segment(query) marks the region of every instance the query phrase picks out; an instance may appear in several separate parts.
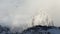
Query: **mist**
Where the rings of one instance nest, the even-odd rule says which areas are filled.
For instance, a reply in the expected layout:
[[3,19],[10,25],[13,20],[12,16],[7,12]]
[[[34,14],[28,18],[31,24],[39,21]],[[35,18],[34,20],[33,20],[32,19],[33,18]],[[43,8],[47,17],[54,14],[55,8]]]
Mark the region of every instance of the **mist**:
[[[60,23],[59,19],[60,21],[59,17],[60,19],[60,14],[59,16],[60,12],[59,14],[60,9],[59,11],[60,7],[59,8],[60,4],[59,0],[0,0],[0,24],[4,26],[8,26],[7,25],[11,27],[21,27],[22,28],[26,27],[26,28],[31,26],[32,18],[34,16],[37,14],[38,14],[38,12],[42,10],[43,11],[47,13],[48,13],[49,16],[52,17],[54,22],[55,26],[60,26],[59,23],[60,25],[59,21]],[[28,25],[28,26],[27,27],[27,25]],[[12,28],[12,29],[13,29],[14,28]]]

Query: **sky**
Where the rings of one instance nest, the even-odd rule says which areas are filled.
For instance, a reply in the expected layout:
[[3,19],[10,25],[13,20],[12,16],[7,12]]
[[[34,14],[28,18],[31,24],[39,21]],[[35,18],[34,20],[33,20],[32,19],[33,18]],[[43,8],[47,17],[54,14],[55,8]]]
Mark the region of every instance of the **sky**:
[[[31,22],[32,16],[36,15],[38,12],[39,11],[41,10],[47,13],[48,13],[49,16],[53,18],[53,23],[54,21],[55,26],[60,26],[60,9],[59,11],[60,7],[60,1],[59,3],[60,0],[0,0],[0,23],[4,25],[15,25],[20,26],[18,24],[22,24],[23,23],[24,24],[30,22]],[[17,23],[18,21],[19,23]],[[15,22],[16,22],[16,23],[15,24]],[[21,22],[22,23],[20,23],[20,22]],[[21,26],[22,26],[23,25],[21,25]]]

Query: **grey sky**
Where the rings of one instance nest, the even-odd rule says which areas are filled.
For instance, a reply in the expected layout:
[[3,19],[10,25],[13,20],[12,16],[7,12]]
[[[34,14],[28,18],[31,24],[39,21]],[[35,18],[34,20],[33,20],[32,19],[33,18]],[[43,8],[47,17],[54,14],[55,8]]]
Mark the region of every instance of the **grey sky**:
[[[60,26],[60,10],[59,9],[60,9],[60,2],[59,2],[60,0],[0,0],[0,16],[1,18],[0,18],[0,21],[1,23],[5,23],[5,24],[8,23],[8,25],[12,23],[10,23],[12,20],[14,20],[14,18],[15,16],[18,15],[18,17],[22,18],[22,21],[24,23],[26,19],[26,22],[28,22],[28,20],[31,20],[32,16],[35,15],[36,13],[42,9],[43,11],[47,12],[51,16],[52,16],[55,24],[55,25]],[[12,18],[10,19],[10,18]],[[29,19],[27,20],[27,19]],[[20,16],[19,15],[20,15]],[[13,19],[12,19],[13,18]],[[18,19],[18,18],[17,18]],[[31,22],[31,21],[30,21]]]

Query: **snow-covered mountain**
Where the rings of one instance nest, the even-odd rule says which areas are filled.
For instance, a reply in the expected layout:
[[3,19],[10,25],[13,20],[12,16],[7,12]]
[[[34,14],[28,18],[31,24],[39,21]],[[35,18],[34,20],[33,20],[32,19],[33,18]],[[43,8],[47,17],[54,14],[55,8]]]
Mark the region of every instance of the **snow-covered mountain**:
[[22,32],[21,33],[17,31],[13,32],[14,31],[11,31],[10,27],[5,27],[0,25],[0,34],[60,34],[60,27],[50,26],[42,26],[40,25],[28,28]]
[[51,26],[43,26],[39,25],[34,27],[28,28],[28,29],[23,31],[22,34],[60,34],[60,28],[59,27]]
[[0,24],[0,34],[21,34],[18,32],[12,32],[10,28],[11,27],[1,26]]

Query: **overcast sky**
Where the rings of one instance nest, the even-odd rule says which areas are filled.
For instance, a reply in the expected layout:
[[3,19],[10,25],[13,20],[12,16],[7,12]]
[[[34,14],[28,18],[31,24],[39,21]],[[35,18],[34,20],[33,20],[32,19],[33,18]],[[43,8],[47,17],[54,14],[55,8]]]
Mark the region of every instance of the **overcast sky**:
[[[18,18],[17,19],[19,19],[20,18],[21,19],[20,22],[23,22],[24,23],[24,22],[28,22],[28,20],[30,20],[34,14],[35,15],[39,11],[42,10],[48,13],[50,16],[53,17],[53,21],[54,21],[54,23],[56,26],[60,26],[60,10],[59,10],[60,9],[60,0],[0,0],[0,22],[7,25],[8,24],[8,25],[11,24],[12,19],[14,21],[15,19],[14,19],[14,16],[16,18],[15,16],[18,16]],[[6,23],[7,23],[7,24]],[[8,23],[9,23],[9,24]]]

